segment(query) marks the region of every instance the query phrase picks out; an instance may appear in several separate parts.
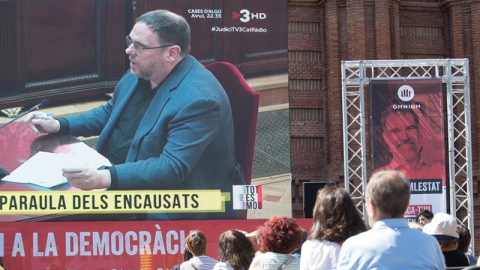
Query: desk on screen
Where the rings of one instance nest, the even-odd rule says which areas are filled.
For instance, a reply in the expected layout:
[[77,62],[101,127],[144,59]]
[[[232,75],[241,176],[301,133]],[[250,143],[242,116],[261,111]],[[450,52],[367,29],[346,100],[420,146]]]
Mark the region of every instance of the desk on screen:
[[[0,130],[0,166],[10,173],[35,154],[40,151],[56,153],[64,153],[80,155],[84,152],[91,152],[89,146],[83,143],[75,137],[66,135],[59,136],[55,135],[37,134],[32,131],[26,123],[20,122],[15,122]],[[0,222],[21,221],[70,221],[103,220],[129,220],[142,219],[145,214],[104,214],[100,215],[84,214],[79,214],[69,215],[58,213],[59,214],[37,215],[0,215]],[[68,182],[51,188],[47,188],[31,184],[23,184],[0,181],[0,194],[4,192],[7,193],[13,191],[64,191],[69,192],[78,190],[70,185]]]

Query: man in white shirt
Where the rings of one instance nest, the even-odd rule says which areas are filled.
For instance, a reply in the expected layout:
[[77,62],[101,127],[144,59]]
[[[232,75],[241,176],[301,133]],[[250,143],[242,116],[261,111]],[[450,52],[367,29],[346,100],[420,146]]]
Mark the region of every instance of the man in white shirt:
[[366,189],[365,206],[367,210],[369,223],[372,227],[370,230],[347,239],[344,243],[340,252],[337,269],[387,269],[391,270],[416,269],[445,269],[444,259],[437,240],[433,237],[416,230],[409,228],[408,223],[403,217],[410,200],[410,183],[404,174],[393,170],[387,170],[374,173],[370,179]]

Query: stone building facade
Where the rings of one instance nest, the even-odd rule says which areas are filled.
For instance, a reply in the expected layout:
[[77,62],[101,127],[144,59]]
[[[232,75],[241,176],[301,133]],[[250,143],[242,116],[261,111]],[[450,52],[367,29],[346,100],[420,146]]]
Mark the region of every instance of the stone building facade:
[[[471,121],[473,171],[473,198],[474,213],[480,213],[480,199],[478,182],[480,174],[479,144],[480,140],[480,111],[476,107],[480,102],[480,20],[480,0],[433,0],[429,1],[383,0],[288,0],[288,26],[290,129],[293,215],[300,218],[303,214],[303,182],[329,182],[344,183],[343,158],[341,60],[469,58]],[[474,215],[474,229],[469,229],[474,232],[476,255],[480,248],[480,215]],[[370,168],[367,175],[371,174]]]

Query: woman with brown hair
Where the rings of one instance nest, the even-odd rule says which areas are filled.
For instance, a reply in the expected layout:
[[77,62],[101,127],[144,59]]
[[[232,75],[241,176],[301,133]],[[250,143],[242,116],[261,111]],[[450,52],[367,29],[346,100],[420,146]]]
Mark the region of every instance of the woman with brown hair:
[[192,253],[193,257],[187,261],[183,262],[180,266],[180,270],[211,270],[218,261],[206,255],[207,242],[207,238],[205,234],[201,231],[195,230],[188,235],[185,240],[186,248]]
[[249,268],[255,254],[254,246],[252,241],[245,236],[245,234],[237,230],[229,230],[221,234],[219,238],[219,252],[220,262],[217,263],[213,269],[214,270],[246,270]]
[[[193,259],[193,254],[189,251],[187,247],[185,246],[183,253],[183,262],[185,262],[191,259],[192,257]],[[174,265],[171,269],[172,270],[180,270],[180,264],[176,264],[178,265]]]
[[304,270],[325,269],[336,269],[341,246],[346,239],[366,230],[366,226],[359,212],[355,206],[349,194],[342,188],[332,185],[328,185],[319,190],[313,212],[313,222],[308,239],[302,246],[302,251],[300,269]]

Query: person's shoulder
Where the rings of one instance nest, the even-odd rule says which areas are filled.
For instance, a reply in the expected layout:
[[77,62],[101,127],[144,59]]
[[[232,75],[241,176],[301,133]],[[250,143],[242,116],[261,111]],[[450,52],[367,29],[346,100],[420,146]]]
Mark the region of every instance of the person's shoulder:
[[228,263],[224,262],[217,262],[214,267],[213,270],[231,270],[233,269]]
[[355,245],[360,244],[361,246],[363,242],[367,240],[369,243],[368,239],[375,236],[376,234],[376,232],[371,230],[367,230],[356,235],[350,237],[344,241],[342,245],[342,250],[344,246]]
[[306,247],[309,248],[314,248],[320,245],[321,243],[321,241],[317,239],[309,239],[305,241],[302,245],[302,249]]
[[214,264],[218,263],[218,260],[215,259],[211,257],[206,255],[201,255],[203,256],[193,257],[196,258],[200,261],[204,263]]
[[219,261],[209,256],[206,256],[209,260],[217,262],[219,262]]
[[180,265],[179,269],[182,270],[188,270],[193,269],[192,267],[192,263],[189,261],[184,261],[186,262],[182,262]]
[[259,257],[260,254],[256,254],[252,261],[250,265],[250,268],[248,269],[260,269],[261,263],[261,259]]
[[470,265],[476,265],[478,261],[478,257],[475,256],[470,254],[466,254],[470,262]]
[[302,251],[304,247],[309,248],[315,248],[313,249],[320,248],[339,248],[340,246],[340,244],[335,242],[332,242],[324,240],[315,239],[311,239],[304,242],[304,243],[302,246]]
[[291,262],[285,269],[298,269],[300,267],[301,261],[301,257],[292,255],[290,256],[293,256],[293,260]]
[[122,93],[126,91],[132,91],[135,89],[135,85],[139,82],[139,78],[133,74],[130,70],[126,70],[128,71],[124,74],[115,87],[115,93],[114,98],[118,98],[118,96]]
[[434,250],[441,251],[439,246],[438,241],[434,236],[430,235],[418,230],[414,229],[410,229],[408,230],[409,234],[410,235],[406,236],[416,243],[419,247],[422,246],[429,249],[429,250],[434,251]]
[[139,78],[130,71],[130,68],[121,78],[119,82],[120,83],[133,82],[137,82]]
[[260,259],[261,260],[269,260],[281,257],[285,255],[286,254],[277,253],[268,251],[268,252],[261,253],[256,255],[255,257]]
[[438,244],[438,240],[433,236],[416,229],[408,228],[408,231],[410,235],[410,237],[415,238],[421,239],[423,241],[427,241],[432,242],[436,244]]
[[443,252],[443,253],[447,266],[469,266],[470,264],[468,257],[462,252],[458,250],[452,250],[454,251],[449,251]]
[[[207,74],[211,74],[212,73],[208,71],[203,64],[199,62],[196,58],[190,55],[184,59],[184,62],[190,67],[190,71],[196,73],[194,74],[199,74],[203,75]],[[212,76],[213,78],[213,75]]]

